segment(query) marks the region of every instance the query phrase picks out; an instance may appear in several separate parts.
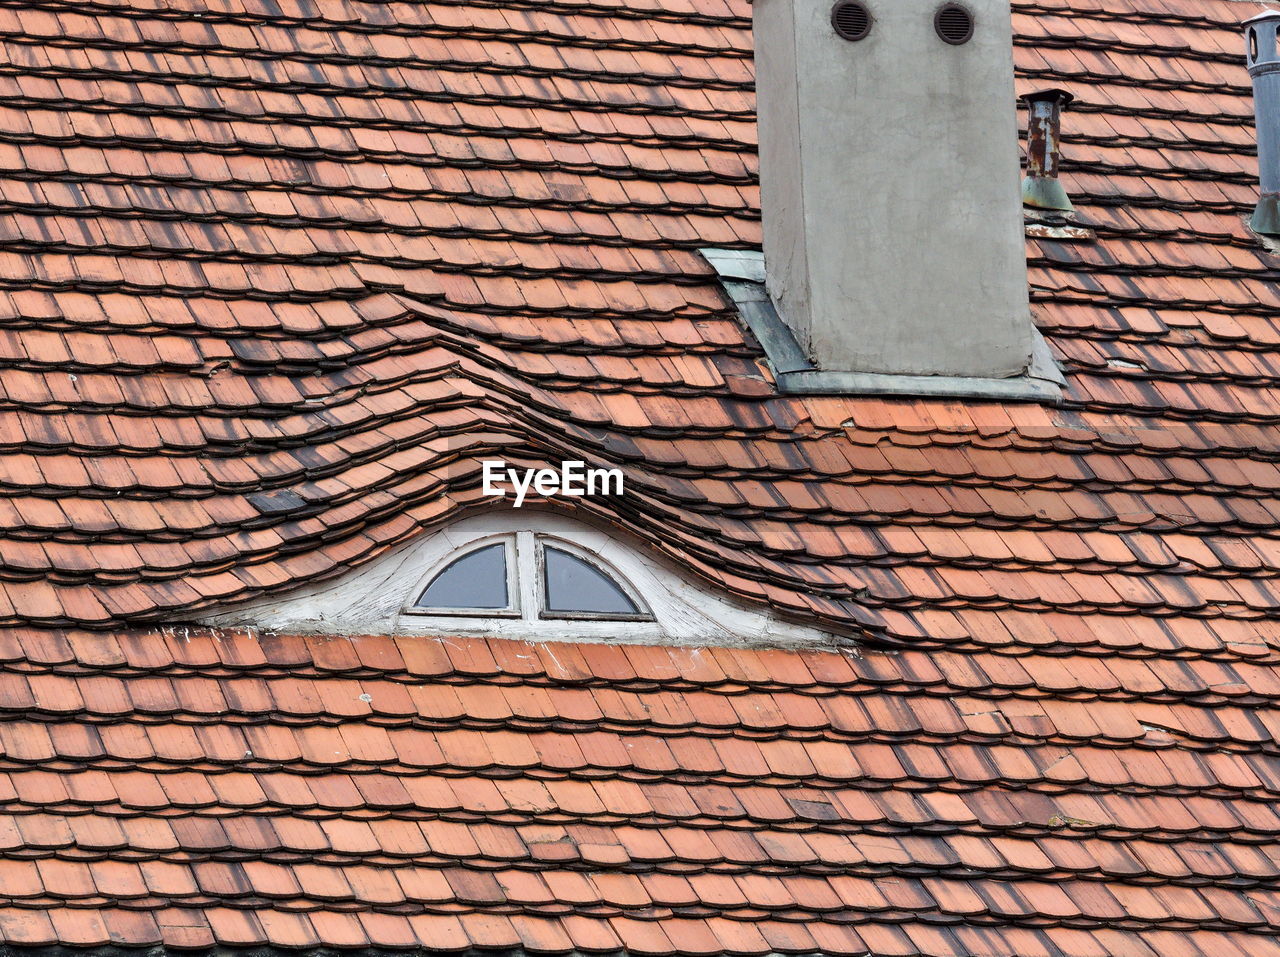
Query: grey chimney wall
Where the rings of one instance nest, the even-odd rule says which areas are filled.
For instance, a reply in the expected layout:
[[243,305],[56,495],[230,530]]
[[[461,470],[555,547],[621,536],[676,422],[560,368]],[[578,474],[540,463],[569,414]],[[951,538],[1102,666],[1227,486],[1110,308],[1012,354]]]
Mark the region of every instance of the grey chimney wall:
[[874,22],[867,38],[852,43],[839,37],[831,25],[832,0],[754,0],[754,23],[765,262],[768,291],[780,314],[821,370],[918,375],[1005,377],[1024,373],[1032,353],[1008,0],[966,0],[976,19],[973,38],[960,46],[945,43],[933,29],[937,3],[926,0],[867,0]]

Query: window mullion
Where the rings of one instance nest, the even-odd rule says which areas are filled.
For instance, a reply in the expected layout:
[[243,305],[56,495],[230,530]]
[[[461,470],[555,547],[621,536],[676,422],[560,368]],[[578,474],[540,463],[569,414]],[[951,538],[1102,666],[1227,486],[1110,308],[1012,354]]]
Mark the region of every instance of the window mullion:
[[524,530],[517,533],[516,540],[517,555],[515,564],[521,616],[524,620],[535,621],[539,618],[542,604],[540,592],[540,575],[538,567],[537,544],[533,532]]

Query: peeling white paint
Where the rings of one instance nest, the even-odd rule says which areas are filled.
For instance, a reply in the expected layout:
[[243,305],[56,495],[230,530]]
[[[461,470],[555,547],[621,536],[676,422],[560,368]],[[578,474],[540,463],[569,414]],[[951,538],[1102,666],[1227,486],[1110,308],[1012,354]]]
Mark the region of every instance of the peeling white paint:
[[[548,512],[492,513],[461,520],[429,536],[408,543],[340,578],[284,594],[220,609],[201,618],[201,624],[267,629],[277,632],[341,635],[366,634],[477,635],[543,641],[570,641],[758,647],[830,647],[848,642],[826,631],[789,622],[765,608],[750,607],[726,595],[718,594],[667,564],[624,543],[596,527]],[[413,604],[443,560],[478,539],[524,531],[568,540],[615,570],[646,604],[653,621],[570,620],[470,615],[427,615],[413,611]]]

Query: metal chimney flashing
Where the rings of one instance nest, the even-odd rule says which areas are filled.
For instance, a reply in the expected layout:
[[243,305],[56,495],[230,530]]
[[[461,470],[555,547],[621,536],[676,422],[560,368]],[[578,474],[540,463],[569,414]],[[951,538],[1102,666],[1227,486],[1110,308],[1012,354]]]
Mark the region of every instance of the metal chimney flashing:
[[891,395],[922,397],[940,397],[1061,404],[1065,379],[1042,335],[1034,328],[1031,362],[1022,375],[1004,378],[869,373],[819,369],[804,352],[791,329],[782,320],[765,287],[764,255],[760,251],[705,248],[698,250],[715,271],[725,291],[737,308],[739,320],[757,339],[774,374],[779,394]]

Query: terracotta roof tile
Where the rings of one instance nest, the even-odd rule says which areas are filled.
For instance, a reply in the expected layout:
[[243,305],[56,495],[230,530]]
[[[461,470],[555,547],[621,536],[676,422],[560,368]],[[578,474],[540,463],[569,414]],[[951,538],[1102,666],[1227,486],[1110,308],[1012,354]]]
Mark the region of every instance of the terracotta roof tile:
[[[709,954],[1260,955],[1275,954],[1275,837],[1276,609],[1275,264],[1243,227],[1256,190],[1251,111],[1237,25],[1256,8],[1226,0],[1033,0],[1013,6],[1019,90],[1066,85],[1078,98],[1064,125],[1064,182],[1096,244],[1027,243],[1035,315],[1070,384],[1061,409],[903,399],[783,396],[695,249],[760,247],[748,6],[738,0],[630,0],[626,6],[354,3],[303,8],[158,0],[72,13],[53,0],[23,0],[0,20],[0,600],[0,772],[0,931],[10,945],[312,946]],[[550,460],[555,449],[626,468],[632,508],[586,503],[588,512],[743,600],[771,603],[857,640],[862,655],[331,638],[138,630],[140,623],[186,620],[213,606],[341,573],[474,504],[479,461],[496,447],[533,464]],[[479,430],[493,443],[459,461],[455,437]],[[604,876],[600,900],[586,899],[582,867]]]
[[[328,639],[299,639],[284,666],[230,649],[200,674],[178,658],[104,659],[78,638],[62,646],[86,651],[10,660],[0,671],[75,697],[77,709],[47,708],[49,727],[99,726],[101,750],[61,757],[46,768],[7,767],[14,788],[2,796],[15,826],[0,853],[2,885],[25,908],[8,911],[4,924],[13,942],[227,944],[409,946],[409,938],[445,949],[515,945],[541,951],[631,949],[652,953],[856,952],[861,947],[911,954],[958,951],[1126,954],[1180,940],[1192,948],[1223,932],[1245,953],[1264,953],[1276,863],[1266,850],[1275,815],[1257,816],[1248,796],[1275,789],[1250,770],[1267,767],[1257,738],[1222,738],[1196,717],[1221,712],[1227,698],[1203,696],[1249,674],[1220,662],[1180,693],[1167,684],[1134,692],[1085,667],[1069,689],[1045,688],[1034,668],[1000,685],[999,654],[969,653],[961,670],[935,654],[933,670],[908,655],[805,653],[802,671],[771,653],[757,669],[746,651],[732,655],[737,684],[710,672],[693,684],[659,648],[630,654],[633,669],[607,682],[616,698],[728,697],[736,723],[702,724],[696,709],[599,709],[594,732],[555,730],[559,701],[583,694],[558,669],[531,668],[504,642],[487,642],[458,661],[515,661],[515,671],[489,667],[414,679],[425,691],[463,687],[537,691],[545,700],[538,714],[517,718],[507,709],[435,718],[437,740],[503,741],[525,764],[476,760],[474,748],[407,749],[335,766],[323,751],[417,717],[366,710],[334,715],[324,703],[410,676],[400,655],[364,665],[358,685],[337,669]],[[291,718],[290,740],[319,742],[285,751],[254,747],[238,754],[235,786],[218,759],[167,744],[194,722],[202,731],[261,717],[256,700],[233,689],[262,685],[311,691],[275,701]],[[965,724],[924,731],[893,723],[891,710],[922,696],[1016,718],[1034,706],[1053,723],[1029,735],[1007,720],[975,733]],[[162,676],[180,703],[188,683],[227,702],[227,711],[126,709],[94,685],[154,681]],[[776,704],[801,691],[806,701],[873,703],[882,720],[846,729],[823,707],[790,724]],[[1181,695],[1184,751],[1146,744],[1145,714],[1167,696]],[[1091,727],[1078,728],[1060,717],[1074,703],[1051,695],[1100,695]],[[745,775],[707,757],[745,748],[774,758]],[[590,738],[609,739],[626,727],[625,762],[595,763]],[[108,906],[78,925],[72,916],[102,901],[148,903],[156,918]],[[665,742],[666,752],[692,757],[674,772],[641,744]],[[583,761],[537,758],[576,737]],[[971,698],[969,675],[987,675],[983,699]],[[29,708],[17,700],[2,727],[13,728]],[[77,683],[43,681],[70,667]],[[785,756],[794,750],[829,758],[799,762]],[[1061,771],[1072,763],[1092,767],[1087,777]],[[51,799],[65,816],[38,813]],[[1194,762],[1164,767],[1177,752]],[[446,778],[422,778],[424,762]]]

